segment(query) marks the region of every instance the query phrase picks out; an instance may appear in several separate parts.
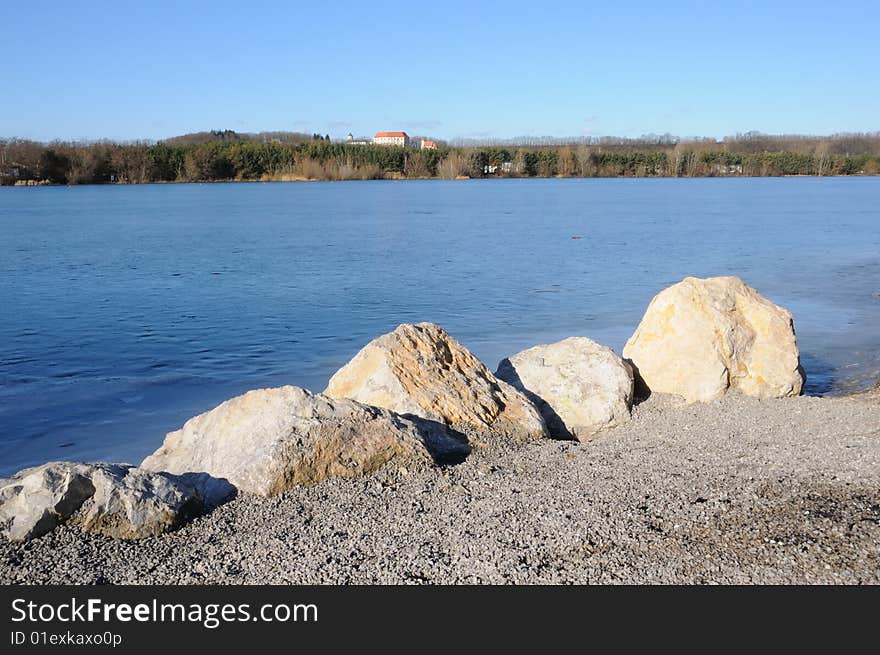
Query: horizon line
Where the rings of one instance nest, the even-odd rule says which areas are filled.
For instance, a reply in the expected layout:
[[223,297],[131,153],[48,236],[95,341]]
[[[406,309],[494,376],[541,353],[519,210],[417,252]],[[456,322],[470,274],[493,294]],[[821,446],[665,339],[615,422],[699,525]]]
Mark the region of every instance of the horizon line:
[[[503,145],[508,146],[585,144],[604,141],[665,143],[669,144],[699,142],[709,142],[722,143],[729,140],[746,140],[752,138],[789,139],[833,139],[859,137],[880,138],[880,130],[868,131],[843,131],[824,134],[790,132],[774,133],[751,130],[744,132],[737,132],[719,137],[691,135],[683,137],[669,133],[645,133],[638,136],[604,135],[561,136],[547,135],[520,135],[511,137],[481,136],[458,136],[447,138],[424,134],[414,135],[423,138],[428,138],[448,144],[465,146],[472,145]],[[45,139],[17,136],[0,136],[0,143],[17,142],[30,142],[44,145],[59,144],[85,145],[106,143],[119,145],[142,144],[156,144],[185,137],[215,133],[232,133],[236,135],[254,137],[274,135],[330,136],[329,133],[309,132],[294,130],[239,131],[230,129],[210,130],[182,133],[160,138],[130,138],[124,139],[108,137],[57,137]],[[330,142],[344,143],[344,137],[337,137]]]

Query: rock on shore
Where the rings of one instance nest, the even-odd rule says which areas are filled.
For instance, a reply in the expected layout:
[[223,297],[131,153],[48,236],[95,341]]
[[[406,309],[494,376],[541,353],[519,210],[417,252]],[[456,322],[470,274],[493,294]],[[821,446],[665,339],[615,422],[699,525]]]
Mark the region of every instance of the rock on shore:
[[880,580],[880,403],[868,398],[792,398],[761,400],[731,393],[712,403],[685,404],[677,397],[655,394],[634,407],[631,422],[600,433],[586,443],[540,439],[521,444],[502,439],[489,448],[478,448],[459,466],[401,472],[393,465],[361,478],[337,478],[267,499],[243,494],[171,534],[138,541],[113,540],[64,525],[42,538],[23,544],[0,540],[0,584],[580,584],[595,583],[877,584]]
[[651,302],[641,322],[623,350],[623,356],[633,362],[641,379],[650,391],[680,395],[688,401],[710,401],[733,389],[760,398],[795,396],[801,392],[804,381],[791,313],[774,304],[736,277],[718,277],[703,279],[689,277],[657,294]]
[[53,462],[21,471],[10,478],[0,480],[0,532],[13,541],[30,539],[45,534],[64,522],[75,524],[87,531],[118,538],[135,539],[153,536],[172,530],[190,518],[215,507],[233,495],[235,490],[228,483],[202,475],[175,476],[164,473],[156,473],[121,464],[88,464],[73,462]]
[[370,342],[331,378],[324,394],[337,398],[349,398],[404,414],[411,414],[442,422],[453,427],[468,426],[478,431],[489,430],[519,440],[526,440],[547,435],[545,424],[537,409],[524,395],[505,382],[498,379],[471,353],[441,328],[433,323],[401,324],[393,331]]
[[332,477],[352,477],[371,472],[393,459],[402,463],[435,462],[462,459],[469,451],[466,439],[437,422],[403,417],[384,409],[369,406],[347,399],[335,399],[292,386],[254,390],[225,402],[214,409],[191,419],[179,430],[168,434],[163,445],[142,463],[144,469],[177,473],[202,472],[228,480],[240,490],[264,496],[277,494],[297,485],[310,485]]
[[532,347],[502,361],[495,375],[524,393],[535,403],[545,420],[553,438],[576,438],[582,442],[601,430],[619,425],[629,420],[633,397],[633,375],[631,367],[609,348],[584,337],[571,337],[553,344]]
[[687,279],[657,294],[624,351],[637,370],[610,349],[581,336],[530,348],[503,361],[495,375],[443,329],[431,323],[405,324],[369,343],[332,377],[324,395],[293,386],[249,391],[187,421],[181,429],[168,434],[162,446],[137,468],[121,464],[54,462],[0,480],[0,533],[12,540],[24,540],[43,535],[65,522],[100,535],[130,539],[159,535],[224,502],[237,490],[260,496],[276,495],[331,479],[355,478],[375,472],[392,461],[396,471],[424,471],[436,464],[462,463],[472,451],[468,438],[489,450],[519,446],[548,435],[585,441],[598,432],[621,426],[630,420],[635,372],[651,391],[677,395],[688,401],[710,401],[732,388],[762,399],[798,395],[804,382],[791,315],[734,277]]

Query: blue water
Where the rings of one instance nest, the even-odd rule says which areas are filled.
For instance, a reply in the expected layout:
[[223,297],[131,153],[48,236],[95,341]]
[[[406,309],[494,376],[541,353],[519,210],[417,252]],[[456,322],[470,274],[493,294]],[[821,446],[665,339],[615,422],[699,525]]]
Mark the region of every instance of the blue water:
[[439,181],[0,188],[0,474],[55,458],[138,462],[188,418],[248,389],[291,383],[322,391],[330,375],[367,341],[405,321],[434,321],[445,327],[493,369],[502,357],[534,344],[581,333],[620,350],[655,293],[685,276],[736,274],[794,313],[810,393],[833,393],[865,387],[880,366],[880,178],[640,179]]

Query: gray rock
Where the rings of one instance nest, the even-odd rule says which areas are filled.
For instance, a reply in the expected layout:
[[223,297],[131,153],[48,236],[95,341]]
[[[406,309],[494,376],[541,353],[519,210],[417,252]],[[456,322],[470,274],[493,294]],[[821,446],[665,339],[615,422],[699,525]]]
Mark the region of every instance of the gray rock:
[[84,530],[118,538],[135,539],[152,536],[174,529],[193,516],[213,508],[234,495],[234,489],[229,483],[206,476],[176,476],[146,471],[122,464],[89,464],[73,462],[52,462],[24,470],[7,479],[0,480],[0,533],[14,541],[28,540],[45,534],[64,522],[78,525]]
[[154,472],[119,464],[97,464],[92,470],[91,481],[95,489],[94,493],[71,518],[70,522],[81,526],[84,530],[116,538],[133,539],[155,536],[175,529],[190,519],[215,507],[234,495],[234,487],[227,482],[202,474],[178,476],[163,472]]
[[90,467],[84,464],[65,462],[52,462],[44,465],[23,470],[6,479],[0,479],[0,532],[9,539],[17,541],[30,539],[47,533],[66,520],[96,491],[90,479]]
[[353,477],[374,471],[392,459],[402,462],[441,463],[463,459],[470,451],[466,438],[434,421],[404,416],[346,399],[334,399],[293,386],[255,390],[225,402],[208,412],[190,419],[180,430],[168,434],[162,447],[143,461],[142,468],[177,473],[203,472],[215,477],[227,479],[241,491],[267,496],[283,492],[294,486],[309,485],[334,477]]
[[524,393],[536,404],[554,438],[574,438],[585,440],[601,430],[621,425],[630,419],[633,396],[633,373],[631,367],[609,348],[584,337],[571,337],[553,344],[535,346],[502,361],[495,375]]

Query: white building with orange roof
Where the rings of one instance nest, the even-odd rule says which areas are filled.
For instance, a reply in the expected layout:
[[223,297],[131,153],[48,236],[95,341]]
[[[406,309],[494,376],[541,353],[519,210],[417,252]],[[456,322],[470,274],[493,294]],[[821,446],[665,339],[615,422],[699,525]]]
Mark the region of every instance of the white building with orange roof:
[[373,142],[378,145],[385,145],[406,147],[410,145],[409,136],[404,132],[377,132],[374,137]]

